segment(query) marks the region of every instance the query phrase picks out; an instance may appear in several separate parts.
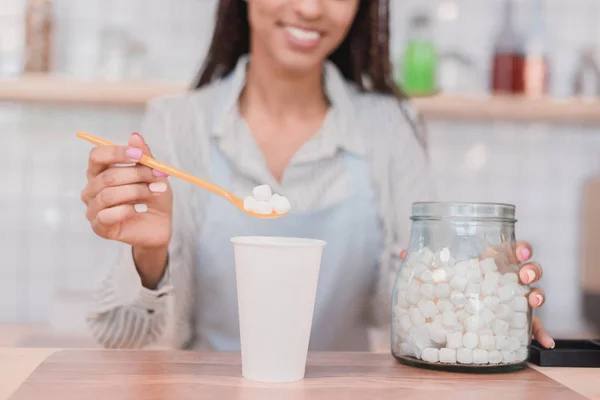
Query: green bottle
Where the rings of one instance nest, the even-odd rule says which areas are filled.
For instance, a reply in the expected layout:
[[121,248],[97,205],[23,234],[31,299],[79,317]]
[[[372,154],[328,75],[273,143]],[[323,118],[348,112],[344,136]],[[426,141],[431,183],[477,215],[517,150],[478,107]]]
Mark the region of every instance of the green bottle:
[[434,94],[437,90],[437,78],[438,56],[432,37],[431,28],[431,20],[426,14],[418,14],[411,19],[409,37],[402,63],[402,80],[400,85],[406,94],[410,96],[424,96]]

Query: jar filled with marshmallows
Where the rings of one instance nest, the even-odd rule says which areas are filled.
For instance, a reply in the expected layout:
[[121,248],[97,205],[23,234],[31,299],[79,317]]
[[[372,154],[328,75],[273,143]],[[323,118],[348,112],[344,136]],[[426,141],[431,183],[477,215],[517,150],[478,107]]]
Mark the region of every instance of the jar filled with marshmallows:
[[520,266],[515,254],[515,209],[514,205],[485,203],[414,203],[412,211],[412,232],[406,255],[396,277],[393,294],[392,331],[391,344],[394,357],[404,363],[438,369],[457,370],[490,369],[494,370],[521,369],[526,363],[531,336],[532,312],[527,299],[529,287],[521,282],[518,274]]

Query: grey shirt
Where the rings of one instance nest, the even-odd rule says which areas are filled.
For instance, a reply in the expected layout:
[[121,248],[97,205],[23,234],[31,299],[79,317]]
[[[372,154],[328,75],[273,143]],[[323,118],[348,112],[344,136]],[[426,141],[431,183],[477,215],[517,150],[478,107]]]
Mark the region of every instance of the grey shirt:
[[[389,325],[391,289],[401,250],[408,242],[410,227],[410,207],[412,202],[429,200],[431,196],[426,154],[398,100],[390,96],[360,92],[346,80],[331,62],[326,63],[324,74],[325,91],[331,105],[321,129],[295,154],[279,182],[273,178],[247,125],[239,113],[238,100],[245,83],[248,58],[242,57],[230,79],[217,81],[199,90],[187,94],[154,100],[149,103],[141,132],[151,147],[154,157],[205,179],[209,178],[210,148],[214,142],[232,162],[233,192],[242,198],[251,192],[254,186],[267,183],[278,193],[289,198],[294,210],[309,211],[338,202],[349,195],[348,179],[339,150],[343,149],[364,158],[369,163],[372,181],[377,195],[384,245],[379,264],[378,288],[373,298],[371,317],[374,326]],[[142,347],[152,343],[166,333],[172,347],[183,348],[194,346],[194,274],[197,240],[202,224],[208,193],[173,177],[171,181],[174,193],[173,237],[169,249],[170,258],[167,272],[156,291],[143,288],[128,246],[124,246],[120,259],[111,266],[97,293],[97,298],[87,318],[94,337],[105,347]]]

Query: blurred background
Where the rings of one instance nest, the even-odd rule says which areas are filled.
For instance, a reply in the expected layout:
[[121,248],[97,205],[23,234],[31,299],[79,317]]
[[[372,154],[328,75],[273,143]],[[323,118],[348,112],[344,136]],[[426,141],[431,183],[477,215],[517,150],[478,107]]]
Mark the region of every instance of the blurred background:
[[[543,264],[545,274],[541,284],[547,292],[547,304],[538,314],[556,337],[594,336],[600,327],[600,124],[600,0],[392,0],[391,51],[397,83],[415,97],[414,104],[424,114],[429,132],[430,159],[440,200],[505,202],[517,205],[517,235],[534,243],[535,258]],[[139,128],[145,102],[151,97],[184,91],[198,71],[210,40],[216,0],[0,0],[0,139],[2,174],[0,195],[0,346],[61,347],[94,346],[84,322],[92,291],[108,265],[115,260],[115,246],[92,235],[79,194],[84,185],[89,144],[75,138],[76,130],[85,130],[121,143]]]

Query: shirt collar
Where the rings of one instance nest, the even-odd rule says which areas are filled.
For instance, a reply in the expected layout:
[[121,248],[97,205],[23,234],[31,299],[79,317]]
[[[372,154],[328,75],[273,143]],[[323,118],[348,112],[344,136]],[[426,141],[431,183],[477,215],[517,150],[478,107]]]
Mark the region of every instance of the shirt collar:
[[[352,93],[355,89],[345,79],[333,62],[327,60],[324,69],[324,78],[325,92],[331,104],[330,112],[332,113],[333,121],[325,121],[324,128],[328,136],[327,140],[335,146],[359,155],[365,155],[364,143],[361,137],[356,117],[355,107],[352,101]],[[246,79],[246,72],[249,59],[249,55],[243,55],[239,60],[234,70],[221,81],[217,90],[212,131],[214,137],[221,138],[225,136],[234,128],[236,119],[239,115],[238,100],[245,85]]]

